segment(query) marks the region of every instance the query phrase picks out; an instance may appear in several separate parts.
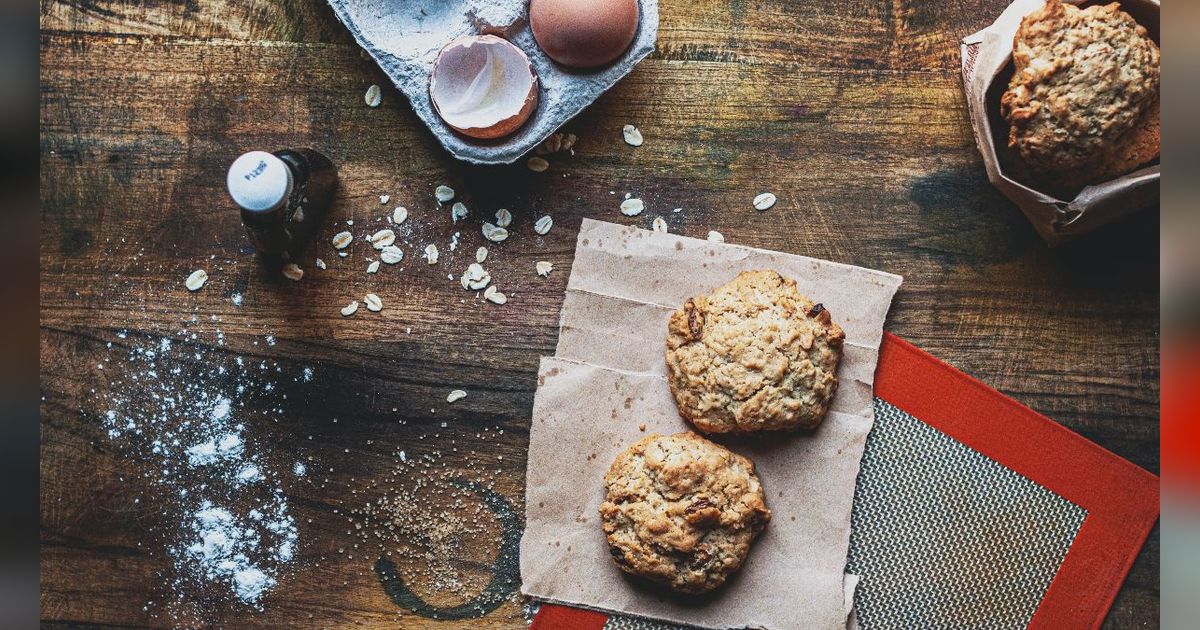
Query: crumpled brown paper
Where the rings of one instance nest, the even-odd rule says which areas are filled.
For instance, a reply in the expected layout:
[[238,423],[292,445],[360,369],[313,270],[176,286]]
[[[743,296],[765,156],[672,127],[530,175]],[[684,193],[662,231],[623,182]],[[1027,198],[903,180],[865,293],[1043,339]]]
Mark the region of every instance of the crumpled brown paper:
[[[884,320],[901,278],[891,274],[797,256],[583,220],[562,314],[557,356],[542,359],[531,427],[526,494],[526,527],[520,550],[522,593],[541,599],[709,628],[845,628],[856,578],[844,575],[850,528],[850,511],[863,448],[872,423],[872,385]],[[824,424],[814,432],[717,440],[755,461],[773,517],[739,573],[717,592],[701,598],[674,597],[626,577],[611,561],[598,518],[605,472],[619,451],[651,432],[669,434],[690,429],[680,417],[664,377],[665,324],[670,313],[689,297],[712,290],[744,270],[770,268],[796,280],[801,291],[828,308],[847,335],[837,394]]]
[[[1007,124],[999,114],[999,97],[1005,86],[996,84],[998,80],[1007,81],[1014,36],[1023,17],[1044,5],[1044,0],[1015,0],[992,25],[962,40],[961,55],[965,95],[976,141],[992,184],[1021,209],[1047,243],[1054,245],[1098,228],[1130,213],[1150,206],[1159,197],[1160,165],[1154,164],[1108,182],[1087,187],[1069,199],[1059,199],[1053,193],[1037,189],[1019,180],[1019,157],[1007,147]],[[1153,39],[1158,42],[1159,0],[1121,0],[1121,7],[1148,29]]]

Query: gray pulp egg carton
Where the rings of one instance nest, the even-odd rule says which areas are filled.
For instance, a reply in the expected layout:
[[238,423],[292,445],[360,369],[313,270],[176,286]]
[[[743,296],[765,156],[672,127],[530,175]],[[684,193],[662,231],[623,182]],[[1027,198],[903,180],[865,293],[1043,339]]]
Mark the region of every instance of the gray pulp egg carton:
[[[634,41],[621,57],[606,66],[590,70],[574,70],[555,63],[537,46],[528,22],[528,0],[328,0],[334,12],[355,38],[388,75],[395,86],[408,98],[413,108],[446,149],[457,158],[478,164],[510,164],[531,150],[596,99],[654,50],[658,26],[658,0],[640,0],[640,23]],[[441,47],[460,36],[494,34],[509,40],[528,56],[538,76],[538,106],[527,122],[510,136],[495,140],[478,140],[458,134],[442,121],[434,109],[429,93],[430,74]]]

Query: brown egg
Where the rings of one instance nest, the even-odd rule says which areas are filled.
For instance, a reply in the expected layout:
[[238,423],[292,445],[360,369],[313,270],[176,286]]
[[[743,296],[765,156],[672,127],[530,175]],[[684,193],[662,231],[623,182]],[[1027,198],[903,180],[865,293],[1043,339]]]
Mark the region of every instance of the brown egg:
[[639,19],[638,0],[530,0],[530,24],[537,43],[550,58],[563,65],[579,68],[592,68],[606,64],[618,58],[629,46],[636,35]]

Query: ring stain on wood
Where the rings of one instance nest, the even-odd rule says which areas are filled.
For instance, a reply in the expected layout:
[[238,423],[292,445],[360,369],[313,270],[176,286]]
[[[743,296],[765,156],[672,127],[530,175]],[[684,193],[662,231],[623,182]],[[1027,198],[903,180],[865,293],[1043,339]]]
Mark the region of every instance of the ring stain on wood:
[[394,603],[427,618],[446,620],[459,620],[483,617],[500,606],[515,593],[520,580],[519,571],[519,547],[522,531],[521,519],[505,496],[474,482],[462,479],[454,479],[449,482],[458,488],[476,493],[496,516],[502,528],[498,554],[492,568],[492,578],[481,593],[470,601],[451,607],[437,607],[426,602],[407,585],[400,576],[393,562],[381,556],[373,566],[383,589]]

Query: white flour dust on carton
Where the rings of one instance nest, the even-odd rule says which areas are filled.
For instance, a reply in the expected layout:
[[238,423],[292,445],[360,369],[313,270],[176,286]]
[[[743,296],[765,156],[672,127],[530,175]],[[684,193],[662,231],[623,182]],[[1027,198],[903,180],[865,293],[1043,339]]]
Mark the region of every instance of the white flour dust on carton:
[[[131,345],[126,355],[112,355],[103,365],[108,382],[99,392],[103,428],[116,446],[137,465],[156,492],[146,498],[163,517],[161,529],[151,532],[171,559],[173,575],[165,576],[170,589],[165,603],[172,615],[200,612],[205,605],[240,604],[261,609],[264,596],[283,578],[295,555],[300,536],[282,484],[300,478],[305,464],[289,460],[274,467],[265,440],[256,440],[250,427],[262,427],[286,413],[275,380],[283,377],[282,369],[271,361],[248,361],[162,338],[156,343],[138,342],[122,332]],[[295,380],[311,379],[310,369]]]

